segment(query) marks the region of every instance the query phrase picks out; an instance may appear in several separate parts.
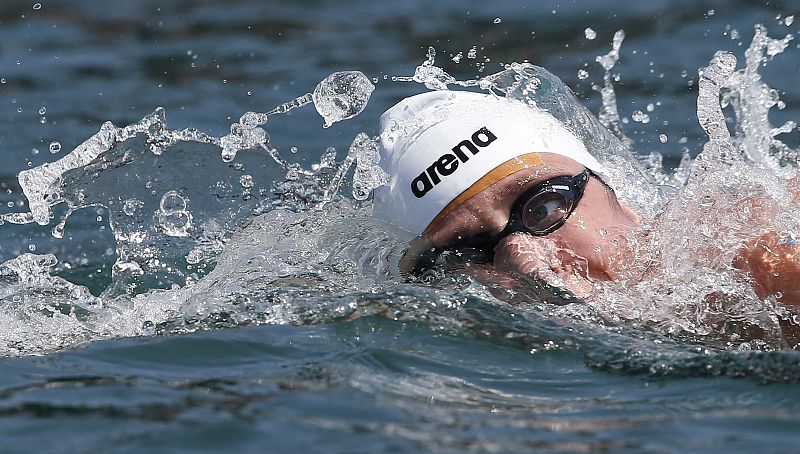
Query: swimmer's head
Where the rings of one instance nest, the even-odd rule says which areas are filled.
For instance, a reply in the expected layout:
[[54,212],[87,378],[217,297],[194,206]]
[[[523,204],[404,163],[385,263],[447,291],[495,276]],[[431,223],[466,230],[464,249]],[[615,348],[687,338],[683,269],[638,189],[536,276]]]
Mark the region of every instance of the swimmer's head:
[[608,183],[608,171],[588,152],[582,142],[549,113],[521,102],[489,94],[444,90],[425,93],[405,99],[384,113],[381,119],[381,167],[389,173],[391,180],[388,186],[377,188],[374,193],[374,211],[378,217],[417,235],[433,227],[450,212],[466,201],[500,180],[523,169],[533,169],[544,164],[546,154],[560,155],[575,161]]

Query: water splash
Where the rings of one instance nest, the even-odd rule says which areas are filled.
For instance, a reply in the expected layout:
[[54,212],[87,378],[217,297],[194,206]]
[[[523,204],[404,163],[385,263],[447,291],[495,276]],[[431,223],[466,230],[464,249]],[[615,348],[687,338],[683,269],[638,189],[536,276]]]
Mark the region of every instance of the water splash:
[[709,137],[709,141],[704,146],[703,152],[696,163],[698,167],[707,162],[718,164],[732,164],[739,156],[730,140],[730,133],[727,128],[726,122],[719,103],[720,90],[735,69],[736,59],[734,55],[726,52],[718,52],[711,61],[708,67],[704,68],[700,71],[699,90],[697,102],[697,115],[700,125]]
[[[0,214],[2,222],[48,224],[53,220],[53,207],[64,203],[67,209],[51,231],[55,238],[63,237],[68,218],[79,209],[93,206],[107,209],[109,223],[116,241],[116,261],[112,268],[112,283],[105,295],[134,294],[154,288],[167,288],[197,280],[214,266],[215,258],[232,232],[254,216],[277,207],[304,209],[333,200],[350,165],[348,161],[339,166],[332,149],[323,154],[320,163],[307,170],[282,158],[278,150],[270,144],[269,135],[262,127],[271,115],[280,114],[313,102],[328,125],[351,118],[364,110],[374,87],[361,72],[347,71],[332,74],[319,83],[315,91],[280,105],[266,113],[248,112],[230,127],[230,133],[218,138],[191,128],[177,131],[168,128],[164,109],[158,108],[139,122],[119,128],[108,122],[104,123],[98,132],[58,161],[20,172],[20,184],[29,202],[29,212]],[[375,173],[375,168],[357,146],[352,159],[359,164],[359,178]],[[198,182],[191,177],[198,168],[205,168],[214,181]],[[257,186],[252,175],[242,175],[246,166],[260,170],[259,180],[268,184]],[[208,157],[221,148],[221,158],[230,166],[218,166]],[[328,182],[329,175],[338,171],[340,180]],[[234,163],[238,153],[244,150],[251,152]],[[263,166],[263,157],[278,166]]]
[[47,225],[52,218],[51,207],[64,201],[58,184],[67,172],[85,167],[115,146],[139,135],[143,135],[151,152],[160,156],[165,150],[179,142],[195,142],[220,146],[223,161],[229,162],[234,160],[238,151],[257,148],[262,148],[280,167],[289,170],[292,166],[282,159],[275,148],[269,146],[269,135],[260,126],[266,123],[269,116],[284,113],[313,101],[317,110],[325,120],[325,127],[358,115],[365,107],[374,88],[363,73],[356,71],[346,71],[332,74],[319,83],[314,91],[283,104],[266,113],[246,112],[238,122],[231,125],[229,134],[217,138],[191,128],[178,131],[168,129],[164,110],[160,107],[137,123],[120,128],[109,122],[104,123],[98,132],[58,161],[20,172],[19,182],[29,203],[29,213],[8,213],[2,215],[1,221],[20,224],[35,222],[41,225]]
[[50,271],[57,261],[54,255],[23,254],[0,265],[0,337],[3,341],[0,347],[0,355],[4,356],[47,352],[110,336],[133,334],[120,323],[106,324],[104,320],[99,326],[86,321],[99,310],[113,318],[115,311],[107,302],[91,295],[87,289],[50,275]]
[[380,156],[379,153],[379,144],[376,139],[371,139],[364,133],[358,135],[352,144],[349,152],[356,157],[357,166],[353,178],[352,189],[353,197],[357,200],[366,200],[374,188],[390,183],[390,177],[379,165]]
[[[423,63],[416,67],[413,77],[401,76],[393,76],[391,81],[404,82],[414,82],[422,84],[427,88],[433,90],[447,90],[449,85],[455,85],[463,87],[473,87],[478,86],[478,80],[472,80],[460,81],[435,65],[436,49],[429,46],[426,58]],[[468,55],[468,58],[475,58],[474,47]]]
[[[699,336],[718,339],[731,349],[765,349],[796,348],[798,319],[793,309],[778,303],[779,294],[762,299],[755,294],[748,276],[734,266],[740,250],[748,241],[766,234],[779,238],[791,234],[800,224],[785,177],[794,173],[795,163],[776,159],[776,149],[794,151],[783,147],[770,147],[777,131],[768,122],[767,111],[777,104],[756,69],[769,57],[766,30],[759,26],[747,54],[748,68],[736,70],[737,59],[729,52],[718,52],[700,72],[697,114],[699,123],[709,138],[695,161],[679,170],[688,174],[684,185],[652,222],[644,227],[645,236],[638,240],[636,258],[642,265],[633,272],[638,278],[626,282],[604,284],[593,304],[600,312],[678,336]],[[737,136],[732,138],[722,108],[732,104],[737,114]]]
[[263,149],[282,167],[288,170],[290,165],[280,157],[277,150],[269,144],[269,136],[261,126],[267,123],[269,116],[285,113],[308,104],[313,103],[317,111],[324,119],[323,127],[327,128],[337,122],[352,118],[361,113],[366,106],[375,87],[364,74],[358,71],[334,72],[321,81],[312,93],[307,93],[280,105],[265,113],[248,112],[241,116],[239,122],[230,125],[230,133],[219,139],[222,150],[222,158],[226,163],[234,160],[238,151],[258,147]]
[[627,148],[633,149],[633,142],[624,133],[621,126],[614,88],[612,81],[613,77],[611,72],[619,59],[621,46],[625,36],[623,29],[614,34],[612,41],[612,48],[607,54],[596,57],[596,61],[601,64],[604,70],[604,83],[603,87],[593,86],[593,89],[601,93],[602,101],[602,107],[598,117],[601,123],[618,137]]
[[745,54],[746,66],[730,75],[722,87],[723,105],[731,105],[736,116],[736,136],[734,141],[737,151],[757,166],[769,169],[771,172],[787,177],[793,176],[796,171],[798,156],[798,150],[790,148],[775,136],[793,131],[798,127],[795,121],[789,121],[779,127],[772,127],[768,117],[769,110],[782,103],[778,92],[765,84],[757,70],[783,51],[794,38],[791,33],[780,39],[768,38],[766,28],[758,24],[755,28],[755,35]]

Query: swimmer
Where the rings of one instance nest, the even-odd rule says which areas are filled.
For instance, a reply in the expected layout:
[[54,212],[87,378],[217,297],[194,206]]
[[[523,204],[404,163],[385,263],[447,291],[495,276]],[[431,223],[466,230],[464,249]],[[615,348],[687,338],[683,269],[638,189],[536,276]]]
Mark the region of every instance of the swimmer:
[[[482,251],[495,268],[514,275],[532,276],[570,292],[581,299],[590,298],[596,281],[636,282],[647,277],[658,264],[637,262],[637,251],[649,238],[641,217],[615,194],[608,167],[596,159],[579,139],[548,112],[515,100],[491,94],[444,90],[420,94],[401,101],[381,116],[381,166],[390,174],[391,184],[374,190],[374,215],[415,235],[399,266],[404,273],[429,267],[443,251]],[[800,305],[800,260],[791,241],[782,241],[778,234],[768,233],[745,242],[731,265],[746,274],[759,298],[776,295],[783,304]]]

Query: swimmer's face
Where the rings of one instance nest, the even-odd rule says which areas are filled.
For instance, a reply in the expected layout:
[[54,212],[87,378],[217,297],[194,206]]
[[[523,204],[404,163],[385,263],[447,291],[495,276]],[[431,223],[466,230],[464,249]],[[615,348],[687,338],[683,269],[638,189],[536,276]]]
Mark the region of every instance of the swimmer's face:
[[[534,236],[528,233],[516,232],[501,239],[494,248],[493,264],[500,269],[519,274],[554,273],[568,282],[575,277],[592,280],[610,280],[618,278],[618,273],[630,256],[627,239],[631,231],[637,224],[636,216],[628,209],[620,204],[612,190],[595,177],[591,177],[580,200],[572,213],[560,228],[544,236]],[[527,190],[543,181],[562,176],[572,177],[584,171],[584,167],[571,159],[542,152],[543,164],[516,172],[504,178],[454,209],[414,241],[402,264],[407,270],[421,252],[434,248],[444,249],[477,235],[496,235],[507,226],[514,202]]]

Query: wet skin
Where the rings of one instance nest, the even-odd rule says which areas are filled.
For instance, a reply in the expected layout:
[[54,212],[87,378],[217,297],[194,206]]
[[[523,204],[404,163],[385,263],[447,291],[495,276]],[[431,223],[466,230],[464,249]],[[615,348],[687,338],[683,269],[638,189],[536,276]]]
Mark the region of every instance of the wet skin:
[[[496,268],[514,274],[534,276],[583,298],[589,297],[594,287],[592,282],[613,280],[634,282],[647,277],[649,264],[638,263],[633,245],[647,243],[647,233],[641,230],[637,215],[618,201],[612,190],[592,176],[582,198],[571,215],[559,229],[545,236],[534,236],[524,233],[514,233],[501,240],[494,249],[493,263]],[[543,165],[521,170],[504,178],[459,206],[413,241],[401,264],[403,271],[409,271],[421,253],[432,248],[445,249],[459,239],[485,232],[497,234],[506,226],[512,207],[518,196],[534,185],[557,176],[573,176],[584,170],[583,166],[568,158],[542,152]],[[747,274],[758,297],[776,296],[783,304],[800,305],[800,258],[795,245],[780,244],[780,235],[770,232],[744,243],[732,265]],[[800,203],[800,190],[796,198]]]

